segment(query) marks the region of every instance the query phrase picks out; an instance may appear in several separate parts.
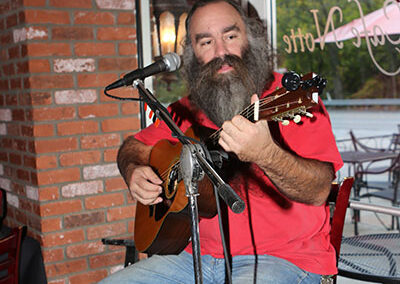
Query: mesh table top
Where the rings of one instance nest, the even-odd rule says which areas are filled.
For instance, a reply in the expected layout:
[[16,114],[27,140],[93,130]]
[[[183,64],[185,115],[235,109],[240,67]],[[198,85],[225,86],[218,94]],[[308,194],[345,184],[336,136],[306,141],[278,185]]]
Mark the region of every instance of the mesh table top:
[[341,251],[339,259],[339,275],[356,279],[392,283],[400,283],[400,233],[388,233],[386,234],[378,234],[362,235],[344,238],[343,238],[341,246]]

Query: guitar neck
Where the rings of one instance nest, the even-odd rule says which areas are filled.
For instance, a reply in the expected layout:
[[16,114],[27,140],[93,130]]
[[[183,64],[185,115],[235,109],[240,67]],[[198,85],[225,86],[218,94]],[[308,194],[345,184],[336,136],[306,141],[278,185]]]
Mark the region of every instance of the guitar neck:
[[[293,120],[296,123],[300,123],[302,114],[308,117],[314,116],[306,110],[318,104],[319,95],[326,83],[324,79],[312,73],[309,73],[302,77],[303,85],[295,90],[289,91],[285,88],[280,88],[271,93],[270,95],[250,105],[241,112],[240,115],[253,122],[260,120],[276,121],[280,122],[284,125],[289,125],[289,120]],[[221,130],[223,130],[220,128],[211,135],[206,141],[215,145],[219,139]]]

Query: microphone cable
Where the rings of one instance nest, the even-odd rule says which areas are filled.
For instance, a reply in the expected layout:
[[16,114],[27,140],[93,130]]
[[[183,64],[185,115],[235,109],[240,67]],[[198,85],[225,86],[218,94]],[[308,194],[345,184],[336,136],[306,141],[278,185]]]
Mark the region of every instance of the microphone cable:
[[133,101],[144,101],[140,98],[128,98],[116,96],[109,94],[105,88],[104,90],[104,94],[109,97],[113,99],[115,99],[123,101],[128,101],[126,100]]

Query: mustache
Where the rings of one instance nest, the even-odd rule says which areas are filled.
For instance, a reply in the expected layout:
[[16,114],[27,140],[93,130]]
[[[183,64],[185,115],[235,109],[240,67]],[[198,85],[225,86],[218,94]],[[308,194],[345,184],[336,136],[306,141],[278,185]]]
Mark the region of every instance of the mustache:
[[[196,88],[198,88],[201,83],[208,79],[212,81],[223,80],[225,76],[232,76],[240,80],[245,84],[248,89],[255,89],[255,84],[249,74],[249,71],[243,59],[237,55],[227,54],[223,58],[219,57],[213,59],[206,64],[200,67],[198,74],[198,78],[196,81]],[[218,71],[224,65],[228,65],[234,69],[227,74],[219,74]]]

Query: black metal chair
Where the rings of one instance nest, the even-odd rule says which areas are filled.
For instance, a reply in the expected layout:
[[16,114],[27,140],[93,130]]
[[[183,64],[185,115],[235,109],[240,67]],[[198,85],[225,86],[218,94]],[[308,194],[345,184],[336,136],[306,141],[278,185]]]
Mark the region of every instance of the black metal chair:
[[129,239],[112,239],[102,238],[101,242],[105,245],[110,245],[123,246],[126,248],[125,259],[124,267],[126,267],[138,261],[139,259],[139,255],[138,251],[137,251],[133,240]]
[[[385,283],[400,283],[400,234],[395,232],[393,233],[378,233],[357,235],[355,236],[343,237],[338,267],[338,275],[348,278],[360,280],[364,282]],[[395,216],[400,217],[400,208],[398,207],[379,205],[350,200],[350,208]]]
[[[367,193],[360,194],[359,198],[373,197],[391,201],[392,206],[398,207],[400,204],[399,186],[400,174],[400,152],[395,159],[391,161],[390,165],[384,167],[372,168],[372,167],[360,170],[354,174],[358,178],[364,182],[360,185],[360,189],[365,188]],[[375,182],[370,182],[363,177],[368,176],[374,176],[381,175],[384,174],[388,175],[387,181]],[[392,222],[392,229],[394,229],[395,219],[397,224],[397,229],[400,229],[399,218],[397,217],[393,217]]]
[[0,230],[1,230],[3,222],[4,218],[5,219],[7,212],[7,208],[6,203],[7,205],[6,198],[6,191],[4,189],[0,188]]
[[18,228],[13,228],[10,235],[0,240],[0,273],[0,283],[3,284],[19,284],[19,274],[20,252],[24,227],[16,227]]
[[[388,165],[383,167],[381,163],[373,162],[367,165],[358,165],[358,168],[354,171],[359,175],[357,180],[362,181],[360,188],[383,190],[391,186],[393,182],[393,172],[387,172]],[[350,129],[349,133],[355,151],[376,152],[400,152],[400,134],[394,133],[390,139],[388,146],[384,147],[374,147],[368,146],[360,141],[354,134]],[[377,181],[376,178],[371,181],[369,178],[369,173],[375,177],[380,174],[384,174],[387,180],[381,180]]]

